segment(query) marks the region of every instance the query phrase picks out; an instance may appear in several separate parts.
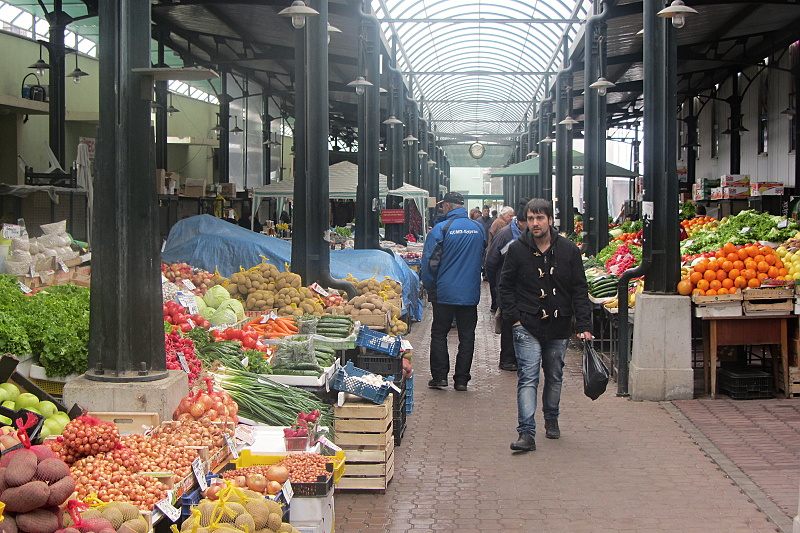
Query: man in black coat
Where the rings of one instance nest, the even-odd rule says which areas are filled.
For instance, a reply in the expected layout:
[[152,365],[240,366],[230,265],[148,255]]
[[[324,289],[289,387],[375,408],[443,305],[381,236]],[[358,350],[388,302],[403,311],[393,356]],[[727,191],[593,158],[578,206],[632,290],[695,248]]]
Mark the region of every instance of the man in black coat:
[[517,404],[518,408],[518,440],[511,444],[511,450],[527,451],[536,450],[535,440],[536,426],[534,415],[536,411],[540,370],[544,375],[542,409],[545,422],[546,437],[556,439],[560,437],[558,421],[565,351],[573,329],[581,339],[591,339],[591,305],[580,251],[574,243],[559,235],[553,227],[553,212],[551,202],[541,199],[532,199],[525,208],[527,226],[518,239],[509,245],[501,273],[498,289],[503,318],[511,324],[518,369]]

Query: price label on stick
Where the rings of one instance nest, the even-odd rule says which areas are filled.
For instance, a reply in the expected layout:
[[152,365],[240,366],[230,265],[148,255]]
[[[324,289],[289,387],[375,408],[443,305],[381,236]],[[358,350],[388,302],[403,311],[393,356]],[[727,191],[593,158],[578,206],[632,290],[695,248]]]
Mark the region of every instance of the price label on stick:
[[205,471],[201,459],[198,457],[193,460],[192,465],[192,469],[201,491],[205,491],[208,487],[207,481],[205,475]]
[[293,497],[293,488],[292,488],[290,480],[288,480],[283,484],[282,488],[282,492],[287,503],[288,505]]
[[777,224],[777,228],[779,229],[783,229],[787,227],[789,222],[788,219],[785,219],[783,220]]
[[233,459],[239,459],[239,454],[237,448],[233,439],[228,434],[224,434],[224,438]]
[[154,505],[159,510],[172,522],[176,522],[180,517],[181,513],[180,509],[173,506],[168,498],[165,498]]
[[251,445],[255,443],[255,437],[253,434],[253,428],[250,426],[242,425],[238,425],[235,430],[234,437],[238,440],[242,441],[247,445]]
[[191,280],[187,279],[183,279],[185,280],[182,280],[182,283],[187,289],[192,290],[196,289],[196,287]]
[[179,292],[177,296],[178,300],[180,304],[187,308],[190,314],[198,314],[198,310],[196,302],[193,294],[189,293]]
[[57,261],[58,265],[61,269],[65,273],[69,271],[68,267],[66,265],[63,260],[59,259]]
[[744,227],[740,230],[740,234],[746,234],[750,229],[750,227]]
[[190,374],[190,370],[188,366],[188,364],[184,355],[183,352],[179,351],[177,353],[177,357],[182,368],[187,374]]
[[32,292],[32,289],[31,289],[24,284],[23,282],[19,281],[18,282],[19,286],[22,292],[26,294],[28,294]]
[[330,441],[330,440],[323,436],[321,436],[318,440],[322,445],[331,450],[335,452],[341,451],[342,449]]

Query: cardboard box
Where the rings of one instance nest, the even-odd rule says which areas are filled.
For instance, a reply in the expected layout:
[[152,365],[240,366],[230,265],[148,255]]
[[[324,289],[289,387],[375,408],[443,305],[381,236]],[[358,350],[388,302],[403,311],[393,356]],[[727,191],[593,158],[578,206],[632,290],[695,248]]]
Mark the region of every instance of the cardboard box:
[[694,186],[698,186],[698,187],[710,189],[710,188],[717,187],[721,186],[721,178],[714,178],[700,177],[696,178]]
[[692,194],[693,200],[698,201],[711,199],[711,188],[703,187],[697,184],[692,184]]
[[166,171],[163,169],[155,169],[155,178],[156,190],[157,194],[165,194],[165,187]]
[[222,196],[228,198],[236,197],[237,192],[235,183],[219,183],[219,191]]
[[750,195],[750,188],[747,186],[725,186],[721,187],[723,195],[723,199],[747,199]]
[[724,195],[724,188],[722,187],[715,187],[717,188],[712,188],[710,191],[710,196],[712,200],[716,200],[723,199]]
[[784,186],[782,183],[774,182],[750,182],[750,192],[751,196],[755,196],[784,195]]
[[700,317],[738,317],[743,315],[743,310],[742,303],[738,301],[728,301],[730,302],[725,302],[707,305],[699,305],[695,307],[695,316]]
[[741,174],[734,174],[730,175],[722,175],[720,179],[721,181],[720,185],[723,187],[749,187],[750,180],[749,175]]
[[184,196],[193,197],[204,197],[206,193],[206,180],[197,178],[186,178],[184,185]]

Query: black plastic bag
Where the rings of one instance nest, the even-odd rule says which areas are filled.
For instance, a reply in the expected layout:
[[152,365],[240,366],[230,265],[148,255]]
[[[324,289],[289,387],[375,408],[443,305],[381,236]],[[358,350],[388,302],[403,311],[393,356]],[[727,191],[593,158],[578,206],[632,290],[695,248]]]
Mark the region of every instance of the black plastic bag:
[[590,341],[584,340],[584,352],[583,363],[584,391],[585,395],[593,400],[597,399],[605,392],[609,378],[609,372],[607,367],[597,353]]

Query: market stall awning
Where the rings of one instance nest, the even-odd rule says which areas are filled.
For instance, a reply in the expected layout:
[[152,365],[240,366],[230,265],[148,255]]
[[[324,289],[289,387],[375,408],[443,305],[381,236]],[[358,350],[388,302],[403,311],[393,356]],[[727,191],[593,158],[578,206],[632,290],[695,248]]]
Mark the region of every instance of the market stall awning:
[[[492,173],[492,177],[532,175],[539,175],[539,156],[527,160],[510,166]],[[637,177],[637,173],[608,162],[606,164],[606,177]],[[583,175],[584,167],[584,154],[573,149],[573,175]]]
[[[358,166],[348,161],[343,161],[329,166],[329,199],[355,199],[358,182]],[[287,179],[280,182],[268,184],[254,189],[254,196],[261,197],[290,198],[294,196],[294,179]],[[382,198],[387,192],[387,179],[385,175],[379,174],[379,194]]]

